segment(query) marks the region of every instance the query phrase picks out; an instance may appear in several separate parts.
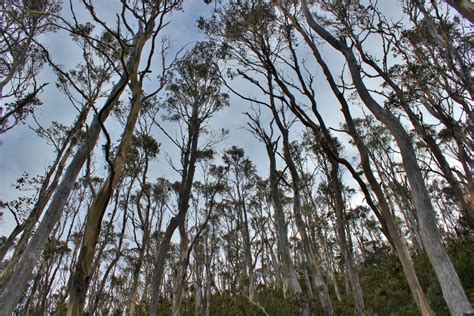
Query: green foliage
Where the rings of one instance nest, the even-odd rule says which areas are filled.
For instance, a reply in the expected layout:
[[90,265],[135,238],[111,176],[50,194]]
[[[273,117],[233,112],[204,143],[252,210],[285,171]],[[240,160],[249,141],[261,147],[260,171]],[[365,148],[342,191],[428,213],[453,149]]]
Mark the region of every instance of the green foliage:
[[57,256],[68,253],[72,250],[68,247],[67,242],[63,241],[53,238],[48,241],[46,245],[44,250],[43,255],[46,261],[47,260],[51,259],[55,256]]
[[389,315],[393,314],[400,315],[418,315],[417,307],[404,276],[401,265],[395,254],[391,253],[388,248],[381,248],[374,251],[367,259],[365,263],[365,267],[360,271],[360,278],[364,293],[368,314],[379,315]]
[[[250,302],[246,297],[241,295],[237,296],[232,296],[225,292],[211,296],[211,305],[210,315],[215,316],[223,315],[232,316],[262,316],[264,315],[260,308]],[[284,298],[281,290],[268,288],[260,291],[257,296],[258,303],[266,310],[269,315],[280,316],[284,316],[299,315],[299,311],[300,303],[298,298]],[[159,301],[158,316],[171,315],[171,301],[163,298]],[[194,301],[191,299],[183,301],[183,315],[188,316],[194,315]]]
[[[367,309],[368,315],[419,315],[418,310],[406,280],[400,263],[395,254],[388,248],[380,248],[372,250],[360,271],[360,277]],[[474,262],[474,244],[472,239],[465,238],[458,240],[452,240],[447,243],[448,252],[470,301],[474,301],[474,276],[473,272]],[[432,308],[437,315],[448,315],[449,313],[442,294],[441,289],[427,256],[423,254],[413,257],[414,262],[419,280],[430,302]]]
[[241,316],[250,315],[254,316],[258,316],[262,315],[261,311],[255,306],[249,303],[247,298],[243,296],[234,296],[234,297],[223,294],[212,297],[211,304],[211,308],[210,315],[218,315]]
[[283,298],[283,294],[281,290],[270,289],[266,289],[259,293],[257,297],[259,304],[263,306],[269,315],[299,315],[299,308],[301,304],[302,297],[295,297]]
[[474,303],[474,275],[473,271],[474,267],[474,240],[467,238],[452,242],[448,245],[448,251],[450,254],[451,259],[461,280],[461,281],[470,301]]

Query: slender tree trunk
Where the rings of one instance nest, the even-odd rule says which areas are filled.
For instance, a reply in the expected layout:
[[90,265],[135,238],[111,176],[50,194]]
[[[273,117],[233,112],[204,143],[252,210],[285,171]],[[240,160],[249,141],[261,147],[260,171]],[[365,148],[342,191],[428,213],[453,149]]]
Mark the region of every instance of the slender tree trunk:
[[112,90],[111,94],[104,107],[101,117],[95,117],[89,129],[86,140],[81,145],[67,169],[37,229],[25,249],[22,256],[15,269],[5,286],[0,296],[0,305],[2,308],[0,315],[10,316],[19,300],[23,292],[40,255],[52,230],[62,214],[62,211],[73,188],[75,181],[87,158],[95,146],[101,130],[99,120],[103,122],[107,117],[125,88],[128,78],[124,76],[119,81]]
[[188,251],[188,235],[186,230],[186,226],[185,222],[181,222],[179,226],[180,238],[180,258],[179,265],[177,270],[174,290],[172,310],[172,316],[181,316],[182,312],[181,310],[184,292],[185,283],[186,279],[186,274],[188,263],[187,257]]
[[202,259],[202,254],[195,248],[195,261],[194,263],[195,267],[194,281],[195,289],[194,298],[195,296],[194,308],[194,312],[195,316],[199,316],[203,314],[203,285],[206,281],[204,278],[203,271],[204,263]]
[[137,303],[139,303],[138,298],[138,292],[139,286],[140,274],[145,256],[146,251],[150,240],[150,230],[148,229],[142,233],[144,234],[142,241],[142,244],[140,248],[139,254],[135,268],[133,273],[133,277],[132,284],[130,288],[129,302],[126,314],[131,316],[136,315],[136,311]]
[[355,86],[362,99],[371,112],[389,129],[396,140],[400,149],[404,166],[411,189],[417,212],[418,223],[423,244],[440,283],[442,289],[443,295],[450,310],[453,315],[461,315],[474,312],[471,305],[468,300],[458,276],[443,245],[435,217],[435,212],[431,203],[429,192],[426,188],[411,140],[401,124],[390,112],[382,109],[370,95],[364,84],[360,75],[360,71],[353,53],[346,47],[343,52],[346,57],[353,80]]
[[[361,163],[365,174],[380,203],[380,208],[385,220],[387,228],[393,244],[398,254],[408,282],[411,290],[423,315],[434,315],[431,309],[427,299],[419,283],[407,246],[403,241],[399,231],[394,222],[388,205],[381,189],[371,170],[369,161],[368,152],[365,146],[357,133],[351,117],[348,110],[348,106],[345,99],[339,91],[327,66],[324,62],[319,52],[315,47],[313,42],[306,36],[305,40],[311,48],[319,64],[321,65],[333,91],[340,102],[347,122],[351,128],[352,132],[351,135],[354,139],[361,156]],[[310,25],[315,23],[311,16],[305,0],[302,0],[303,9],[306,19]]]
[[186,213],[184,212],[180,212],[175,216],[171,219],[169,224],[165,231],[164,237],[160,243],[154,266],[152,283],[151,296],[149,308],[149,315],[156,315],[157,311],[159,296],[159,290],[163,281],[164,268],[168,255],[170,248],[171,237],[181,221],[184,221]]
[[425,185],[410,138],[401,124],[391,113],[381,107],[371,96],[362,79],[359,66],[352,50],[343,43],[337,40],[323,28],[315,22],[309,11],[306,0],[302,0],[304,14],[310,27],[336,49],[343,53],[348,64],[354,85],[362,100],[372,114],[388,128],[397,142],[401,152],[404,167],[407,174],[416,208],[421,237],[426,251],[440,283],[443,295],[450,310],[455,316],[473,312],[471,305],[468,300],[457,274],[442,243],[429,193]]
[[344,259],[344,262],[347,270],[347,274],[349,279],[351,291],[354,300],[355,308],[355,315],[362,315],[365,307],[362,290],[352,250],[348,244],[346,234],[346,225],[343,211],[344,207],[344,203],[342,195],[342,186],[339,179],[338,170],[338,163],[335,161],[331,161],[331,166],[332,168],[329,181],[331,185],[334,197],[334,205],[336,216],[336,221],[337,235],[338,239]]
[[[207,242],[206,256],[206,260],[207,262],[205,268],[205,281],[204,294],[206,302],[205,305],[205,316],[209,316],[210,314],[211,304],[212,288],[211,290],[212,276],[212,264],[213,250],[208,248],[213,246],[211,245]],[[215,237],[214,231],[213,233],[213,237]]]
[[337,300],[340,302],[342,302],[342,298],[337,278],[336,273],[332,267],[330,267],[329,270],[330,278],[334,288]]
[[[50,185],[48,180],[45,181],[39,194],[39,198],[25,222],[15,228],[6,241],[0,252],[0,263],[9,250],[13,245],[15,240],[18,235],[23,232],[17,244],[16,243],[14,254],[4,269],[1,276],[2,284],[4,284],[9,279],[21,257],[27,245],[29,239],[39,218],[44,210],[48,201],[56,188],[64,167],[64,165],[72,152],[74,146],[71,145],[62,158],[57,167],[55,179],[53,181]],[[47,176],[48,179],[54,170],[52,166],[49,174]]]
[[312,307],[314,306],[313,302],[312,302],[314,298],[313,286],[309,276],[309,266],[308,262],[306,258],[307,257],[304,252],[304,248],[301,244],[298,248],[301,258],[301,263],[303,274],[303,278],[305,286],[305,291],[310,300],[309,304],[311,308]]
[[[135,126],[138,119],[142,103],[142,87],[141,83],[138,79],[138,66],[140,59],[137,55],[131,86],[133,97],[130,111],[119,148],[118,152],[107,180],[102,184],[89,209],[80,251],[75,270],[71,277],[70,294],[68,309],[68,315],[81,315],[84,308],[87,292],[92,274],[92,264],[94,259],[95,249],[100,234],[102,219],[109,202],[114,189],[121,178],[128,150],[130,146]],[[142,49],[148,37],[145,35],[139,43]],[[149,26],[151,31],[154,28]]]
[[170,247],[170,242],[173,234],[177,227],[185,221],[191,195],[191,190],[194,179],[196,159],[200,129],[200,120],[198,110],[199,105],[194,104],[188,132],[188,139],[184,161],[182,180],[178,200],[178,214],[172,217],[164,235],[163,239],[160,243],[158,252],[154,265],[150,304],[148,313],[153,316],[157,313],[159,295],[159,291],[162,281],[165,263],[167,259]]
[[[270,163],[270,183],[271,197],[276,225],[277,231],[278,249],[282,263],[281,262],[284,290],[284,295],[286,292],[286,284],[290,287],[292,295],[297,297],[302,294],[302,290],[297,278],[295,266],[290,253],[288,237],[287,223],[285,217],[278,185],[278,177],[276,167],[276,160],[275,156],[276,146],[270,138],[263,131],[260,126],[260,122],[256,121],[255,124],[256,131],[265,143]],[[309,315],[309,305],[306,303],[301,303],[301,315]],[[269,250],[272,256],[273,256],[273,252]],[[277,271],[279,270],[277,264],[276,266]]]
[[255,277],[253,265],[251,245],[250,238],[249,228],[247,212],[244,206],[243,208],[244,221],[243,228],[243,239],[244,245],[245,267],[247,278],[246,283],[247,281],[247,286],[248,292],[247,294],[250,302],[256,302],[255,291]]
[[211,299],[212,295],[211,286],[211,280],[212,280],[210,268],[207,268],[206,275],[206,281],[205,296],[206,300],[205,311],[205,315],[208,316],[210,315],[211,307]]
[[292,184],[294,197],[293,198],[293,209],[295,218],[295,222],[298,228],[299,233],[302,240],[304,250],[307,257],[312,277],[314,284],[314,288],[317,292],[325,315],[333,315],[334,313],[327,286],[323,278],[317,262],[317,259],[310,241],[307,235],[306,227],[301,214],[301,202],[299,190],[299,177],[295,166],[290,155],[289,146],[288,142],[284,140],[285,159],[289,168],[292,178]]
[[295,218],[295,222],[302,241],[304,252],[307,257],[309,266],[311,271],[312,280],[314,283],[314,288],[317,292],[324,311],[325,315],[333,315],[334,313],[332,304],[327,286],[323,278],[311,243],[307,234],[307,230],[301,212],[301,204],[300,181],[297,169],[292,157],[288,134],[288,130],[284,125],[280,118],[275,106],[274,101],[273,87],[271,81],[271,75],[268,79],[269,92],[272,112],[283,139],[283,147],[284,159],[290,172],[293,192],[293,211]]
[[[46,175],[39,193],[39,198],[25,222],[15,228],[4,243],[0,251],[0,262],[3,260],[8,251],[13,245],[16,238],[20,233],[24,232],[15,248],[15,252],[8,266],[12,265],[11,267],[5,268],[5,271],[13,271],[15,265],[18,261],[22,254],[29,238],[48,201],[56,188],[63,171],[66,162],[69,158],[76,144],[75,142],[68,143],[72,136],[73,132],[72,132],[64,143],[63,148],[58,154],[55,161]],[[78,129],[84,122],[79,119],[75,125],[75,129]],[[54,174],[54,178],[52,183],[49,181]],[[6,281],[8,276],[3,280]],[[11,265],[13,261],[15,264]]]
[[270,162],[270,183],[272,203],[274,211],[275,222],[277,227],[277,233],[278,247],[282,263],[285,280],[289,285],[293,295],[299,296],[302,291],[297,279],[295,266],[291,257],[289,248],[287,224],[284,213],[278,186],[278,180],[277,175],[275,153],[270,144],[267,144],[267,151]]

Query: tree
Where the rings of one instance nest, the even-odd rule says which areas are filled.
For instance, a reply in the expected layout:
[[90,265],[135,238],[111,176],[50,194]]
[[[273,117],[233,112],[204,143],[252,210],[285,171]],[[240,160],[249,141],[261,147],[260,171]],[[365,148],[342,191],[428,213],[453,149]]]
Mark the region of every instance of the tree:
[[[95,217],[89,220],[90,233],[86,237],[91,238],[92,244],[88,244],[84,250],[88,252],[85,264],[81,277],[87,276],[95,245],[95,241],[98,235],[94,223],[100,222],[104,211],[112,192],[111,190],[120,177],[126,151],[130,142],[133,129],[141,107],[142,96],[141,84],[147,72],[138,74],[143,47],[150,38],[155,39],[160,29],[164,26],[162,18],[155,26],[155,19],[166,16],[179,3],[165,3],[162,8],[159,4],[150,8],[152,12],[147,12],[145,7],[141,13],[145,16],[152,17],[146,26],[142,25],[133,41],[132,49],[128,52],[122,50],[119,56],[124,57],[118,61],[123,66],[119,81],[114,86],[104,105],[95,117],[82,144],[67,168],[61,181],[38,228],[28,244],[22,257],[0,296],[0,301],[5,308],[3,312],[8,315],[12,312],[24,289],[35,263],[34,258],[40,254],[53,228],[60,217],[63,208],[70,193],[72,186],[87,158],[97,142],[100,132],[103,127],[103,122],[117,103],[120,96],[125,89],[129,80],[131,80],[131,87],[134,94],[129,124],[129,130],[125,132],[119,157],[113,164],[108,156],[108,162],[112,169],[107,186],[102,186],[100,200],[96,200],[96,208],[91,208]],[[94,13],[93,7],[86,4],[86,8],[99,25],[106,25]],[[84,302],[82,298],[82,303],[76,300],[75,311],[82,310]],[[124,47],[123,38],[117,34],[111,35]],[[124,6],[124,10],[132,10],[128,7]],[[84,292],[80,292],[79,297],[84,296]],[[117,176],[113,176],[116,171]],[[82,256],[86,256],[84,251]]]
[[[209,143],[199,146],[199,139],[206,131],[208,120],[218,111],[228,105],[228,95],[221,92],[221,82],[217,62],[217,54],[212,52],[213,46],[209,43],[198,43],[185,57],[176,64],[176,75],[167,87],[169,95],[164,106],[168,112],[168,119],[179,124],[182,137],[177,140],[170,138],[180,150],[180,161],[181,167],[178,171],[181,177],[178,188],[177,214],[171,218],[160,244],[154,267],[151,299],[149,307],[149,313],[154,316],[157,311],[159,289],[161,285],[164,267],[170,248],[170,240],[177,226],[184,234],[184,225],[187,214],[196,165],[200,151],[212,145],[213,141]],[[183,242],[182,255],[188,251]]]
[[[400,149],[404,166],[412,191],[414,202],[416,207],[421,236],[426,251],[435,270],[443,290],[444,297],[452,313],[457,315],[472,312],[472,308],[466,295],[456,272],[442,243],[436,223],[434,210],[418,164],[411,140],[400,122],[390,111],[383,107],[373,98],[363,80],[360,66],[353,51],[346,42],[333,36],[330,32],[316,21],[309,10],[307,2],[302,0],[302,8],[306,21],[311,29],[345,57],[354,86],[365,105],[373,114],[379,120],[388,128],[395,138]],[[364,52],[359,49],[358,52],[364,56]],[[345,11],[349,12],[348,6]],[[362,57],[364,61],[368,60]]]
[[0,28],[0,35],[2,39],[0,46],[0,98],[10,101],[0,108],[0,133],[4,133],[25,120],[28,115],[34,112],[36,106],[42,105],[38,97],[48,83],[39,84],[38,76],[42,68],[44,61],[41,51],[34,41],[36,37],[55,31],[55,16],[61,8],[60,2],[55,0],[25,1],[20,2],[12,0],[4,0],[0,5],[2,14]]

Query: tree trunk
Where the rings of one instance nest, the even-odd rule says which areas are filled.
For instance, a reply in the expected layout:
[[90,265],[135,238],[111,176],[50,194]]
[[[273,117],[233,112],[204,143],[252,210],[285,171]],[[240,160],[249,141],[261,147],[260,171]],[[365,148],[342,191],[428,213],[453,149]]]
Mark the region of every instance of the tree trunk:
[[142,241],[142,244],[140,248],[139,254],[133,275],[133,279],[132,284],[130,290],[128,310],[126,314],[131,316],[136,315],[136,308],[138,301],[138,294],[140,274],[145,256],[146,251],[150,240],[150,230],[148,229],[142,233],[144,234]]
[[462,15],[465,18],[469,20],[471,24],[474,23],[474,3],[470,0],[447,0],[446,2]]
[[42,252],[52,230],[59,219],[78,175],[87,158],[95,146],[100,133],[100,126],[99,119],[102,123],[107,117],[125,88],[128,78],[124,75],[114,87],[111,94],[104,107],[101,117],[95,117],[89,129],[86,140],[81,145],[67,169],[53,197],[51,202],[36,231],[29,242],[9,281],[5,285],[3,291],[0,296],[0,304],[3,308],[0,314],[10,316],[19,300],[24,290],[36,263]]
[[203,277],[203,271],[204,263],[202,260],[201,254],[195,249],[195,270],[194,279],[195,291],[194,296],[195,300],[194,305],[194,315],[199,316],[203,314],[203,283],[205,284],[206,281]]
[[[397,227],[393,221],[388,205],[378,183],[370,170],[367,150],[361,141],[356,142],[359,150],[364,171],[381,205],[381,210],[385,219],[387,227],[402,264],[409,285],[423,315],[433,315],[432,311],[416,276],[408,249],[405,243],[403,242]],[[362,81],[358,67],[352,52],[348,52],[341,49],[336,40],[328,33],[316,24],[309,11],[306,0],[302,0],[303,10],[307,21],[311,28],[330,43],[333,47],[343,52],[349,64],[351,73],[355,85],[364,102],[371,111],[374,110],[380,120],[387,121],[386,117],[381,113],[380,108],[372,98],[366,88]],[[448,259],[448,270],[451,270],[450,276],[446,276],[459,285],[461,285],[455,271],[449,268],[450,262],[445,251],[443,258]],[[438,245],[440,242],[439,233],[434,221],[428,229],[434,232],[434,237],[438,236]],[[400,130],[398,132],[390,129],[394,135],[404,133],[404,129],[399,122],[394,126]],[[417,196],[418,203],[424,200],[419,191],[414,192]],[[424,186],[425,199],[429,197],[423,182],[422,188]],[[434,220],[433,211],[431,206],[431,214],[427,216]],[[421,173],[416,165],[415,169],[419,172],[416,178],[421,177]],[[325,73],[327,78],[331,75],[326,67]],[[415,154],[409,142],[408,147],[413,155]],[[422,213],[427,214],[430,210],[423,209]],[[428,223],[424,222],[423,229],[424,229]],[[411,181],[420,179],[414,179],[412,174]],[[341,95],[339,91],[336,96]],[[410,170],[405,167],[408,173]],[[406,152],[406,147],[402,152]],[[429,207],[431,204],[428,199]],[[429,244],[430,240],[425,241]],[[351,136],[355,137],[356,133]],[[404,158],[404,162],[408,159]],[[416,160],[412,161],[416,164]],[[418,214],[420,212],[417,207]],[[454,272],[454,277],[451,273]],[[444,280],[446,277],[442,276]],[[345,102],[340,104],[346,104]]]
[[362,315],[364,310],[364,303],[363,294],[352,250],[347,243],[346,230],[346,224],[343,211],[344,207],[344,203],[342,195],[342,186],[339,179],[338,164],[337,162],[332,160],[331,165],[332,168],[329,181],[334,195],[334,208],[336,215],[336,226],[338,239],[344,259],[344,262],[347,270],[347,274],[349,279],[351,291],[354,300],[355,308],[355,315]]
[[[25,222],[20,225],[16,226],[2,246],[0,250],[0,262],[3,260],[8,251],[13,245],[16,238],[20,233],[24,232],[15,248],[15,252],[4,271],[13,271],[15,265],[21,256],[29,238],[48,201],[56,188],[64,169],[65,163],[70,156],[77,142],[71,140],[75,133],[83,124],[87,115],[81,115],[74,125],[73,131],[70,132],[55,160],[45,177],[38,195],[38,200],[32,210]],[[4,283],[8,278],[8,273],[6,278],[2,278]],[[54,175],[52,183],[50,183],[50,179]],[[15,264],[11,265],[13,261]]]
[[244,283],[248,291],[247,294],[250,302],[256,302],[255,297],[255,278],[253,266],[251,242],[250,243],[249,227],[246,208],[244,206],[243,210],[243,214],[244,218],[243,223],[243,233],[242,231],[244,248],[245,266],[245,271],[246,279]]
[[284,152],[285,160],[291,173],[293,192],[294,195],[293,200],[293,209],[295,218],[295,222],[298,228],[299,233],[302,240],[304,250],[307,257],[315,290],[317,291],[325,315],[329,316],[334,314],[332,304],[327,286],[322,276],[318,265],[317,258],[307,234],[306,227],[301,214],[301,201],[299,187],[300,180],[295,166],[290,153],[288,139],[284,137],[283,144],[284,142]]
[[170,242],[173,234],[177,227],[185,221],[191,195],[191,190],[194,178],[200,129],[200,120],[198,110],[198,104],[193,105],[191,120],[188,131],[188,139],[186,147],[186,152],[183,159],[183,170],[181,185],[178,200],[178,214],[171,218],[170,222],[165,232],[163,239],[160,243],[158,252],[154,266],[150,303],[148,313],[153,316],[156,315],[157,311],[159,295],[159,291],[162,281],[165,263],[167,259],[170,247]]
[[92,272],[92,267],[95,251],[95,247],[99,238],[101,227],[102,219],[114,189],[121,177],[125,162],[127,153],[131,143],[135,126],[139,116],[142,104],[142,81],[139,80],[138,69],[140,61],[141,53],[145,44],[150,37],[154,28],[154,22],[152,19],[147,26],[147,31],[143,33],[139,34],[131,77],[132,102],[130,111],[118,151],[117,155],[114,162],[107,179],[102,185],[94,199],[89,209],[83,236],[81,248],[76,264],[76,268],[71,277],[70,284],[70,295],[68,309],[68,316],[82,315]]
[[334,311],[327,286],[322,276],[318,265],[317,258],[307,234],[306,227],[301,212],[301,204],[300,181],[297,169],[292,157],[287,128],[281,120],[279,114],[276,109],[274,102],[273,88],[269,76],[269,92],[272,112],[283,139],[283,147],[284,159],[290,172],[293,192],[293,211],[295,218],[295,222],[302,240],[304,252],[307,257],[309,266],[311,271],[312,279],[314,283],[314,288],[317,292],[324,311],[325,315],[333,315]]
[[180,259],[176,275],[174,291],[173,299],[172,312],[172,316],[181,316],[182,312],[181,310],[184,292],[185,283],[186,279],[186,273],[188,265],[187,255],[188,253],[188,238],[185,221],[179,224],[180,239]]
[[356,88],[363,101],[372,113],[389,129],[396,140],[401,152],[403,163],[412,192],[413,197],[417,212],[418,223],[423,244],[440,283],[444,297],[452,314],[457,315],[474,312],[469,302],[456,272],[442,243],[440,234],[436,223],[435,212],[431,203],[429,192],[426,188],[411,140],[401,124],[391,113],[381,108],[370,95],[363,82],[360,76],[360,71],[353,53],[347,47],[344,52]]
[[270,161],[270,181],[271,195],[277,232],[278,248],[282,262],[284,278],[289,285],[293,295],[297,296],[301,294],[302,290],[297,279],[295,266],[291,257],[289,248],[287,224],[284,213],[283,207],[281,203],[280,192],[279,193],[275,154],[274,148],[270,144],[266,144],[268,156]]

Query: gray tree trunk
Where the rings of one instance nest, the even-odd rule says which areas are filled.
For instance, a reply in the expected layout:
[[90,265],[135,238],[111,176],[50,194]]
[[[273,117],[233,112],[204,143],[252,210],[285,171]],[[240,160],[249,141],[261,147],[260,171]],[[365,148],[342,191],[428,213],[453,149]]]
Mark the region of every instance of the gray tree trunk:
[[347,275],[349,279],[351,291],[354,300],[355,308],[355,315],[362,315],[365,307],[362,289],[359,278],[352,250],[348,244],[346,234],[346,224],[344,216],[344,203],[342,195],[342,186],[339,179],[338,164],[336,161],[332,161],[331,166],[332,168],[329,181],[334,195],[334,205],[336,216],[336,227],[339,244],[344,258],[344,262],[347,270]]
[[176,275],[173,297],[172,310],[172,316],[181,316],[182,314],[181,310],[184,292],[186,273],[188,265],[187,254],[188,256],[188,238],[185,221],[179,224],[180,242],[180,259]]
[[288,131],[280,130],[283,136],[284,154],[285,161],[290,171],[292,181],[293,195],[293,209],[295,218],[295,222],[298,228],[299,233],[302,240],[304,250],[307,257],[311,272],[312,280],[314,284],[314,289],[318,294],[325,315],[333,315],[334,313],[332,304],[327,286],[322,276],[317,260],[316,254],[315,254],[307,233],[306,227],[301,212],[301,198],[299,185],[300,181],[296,166],[292,158],[289,146]]
[[70,295],[68,307],[68,315],[73,316],[82,314],[85,304],[86,297],[92,274],[92,265],[95,253],[95,247],[98,241],[102,224],[102,219],[109,202],[114,189],[120,180],[124,167],[128,150],[131,144],[135,126],[139,116],[142,104],[142,82],[139,77],[139,65],[143,48],[153,32],[155,23],[152,19],[147,26],[145,32],[140,31],[137,35],[138,39],[135,46],[131,76],[130,86],[132,91],[132,104],[116,157],[111,168],[108,178],[102,185],[95,197],[88,211],[79,255],[76,264],[76,270],[71,274],[70,285]]
[[440,283],[445,300],[450,310],[453,315],[462,315],[474,312],[456,272],[442,243],[440,234],[437,225],[434,210],[419,167],[414,149],[409,136],[400,122],[393,114],[380,106],[371,96],[362,79],[360,68],[352,50],[334,37],[316,22],[309,11],[306,0],[302,0],[302,5],[306,20],[311,28],[315,32],[343,54],[347,62],[354,85],[363,102],[376,118],[386,126],[395,138],[400,149],[404,167],[408,178],[416,208],[421,237],[428,256]]
[[162,281],[165,263],[167,259],[170,248],[170,242],[173,234],[177,227],[185,221],[191,195],[191,191],[194,178],[200,129],[200,120],[198,110],[198,104],[194,104],[188,132],[188,139],[184,161],[182,180],[178,200],[178,214],[171,218],[170,222],[165,232],[163,239],[160,243],[156,260],[154,264],[152,285],[150,303],[148,311],[150,315],[156,315],[157,311],[159,295],[159,291]]
[[370,165],[368,150],[357,131],[351,116],[347,102],[345,98],[339,90],[335,81],[327,65],[322,58],[317,48],[312,41],[302,29],[296,24],[297,29],[303,36],[305,40],[312,50],[315,58],[322,68],[328,82],[333,92],[340,102],[342,109],[351,137],[353,138],[361,158],[361,163],[364,173],[370,184],[379,202],[379,206],[382,213],[389,236],[386,237],[393,243],[402,264],[403,269],[413,295],[423,315],[433,315],[431,308],[418,280],[407,246],[403,241],[399,231],[395,223],[385,196],[378,182],[372,172]]
[[[441,237],[436,223],[434,210],[419,167],[417,162],[416,157],[410,138],[399,121],[389,112],[383,109],[371,96],[362,80],[358,63],[351,49],[345,46],[334,38],[326,31],[316,23],[309,12],[308,8],[304,9],[306,18],[311,28],[337,49],[343,53],[348,63],[353,82],[363,102],[375,116],[379,120],[389,129],[395,138],[400,148],[404,166],[412,191],[417,213],[421,236],[428,256],[440,282],[445,299],[451,311],[454,315],[461,315],[472,312],[472,308],[463,289],[458,276],[441,241]],[[307,2],[303,0],[304,4]]]
[[101,128],[99,120],[104,121],[110,113],[124,89],[129,77],[123,76],[114,87],[102,111],[100,118],[96,116],[91,124],[87,134],[87,138],[82,143],[68,167],[38,227],[28,244],[22,256],[0,295],[0,305],[2,308],[0,315],[10,316],[13,312],[31,276],[31,274],[42,252],[50,234],[57,222],[61,216],[63,209],[72,190],[76,179],[86,160],[97,143]]

